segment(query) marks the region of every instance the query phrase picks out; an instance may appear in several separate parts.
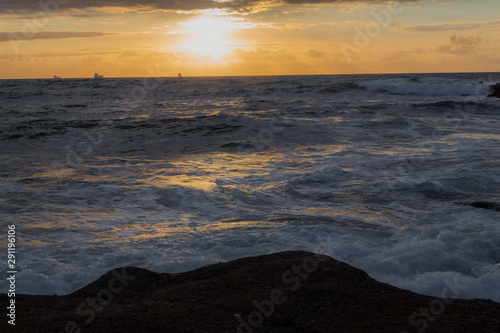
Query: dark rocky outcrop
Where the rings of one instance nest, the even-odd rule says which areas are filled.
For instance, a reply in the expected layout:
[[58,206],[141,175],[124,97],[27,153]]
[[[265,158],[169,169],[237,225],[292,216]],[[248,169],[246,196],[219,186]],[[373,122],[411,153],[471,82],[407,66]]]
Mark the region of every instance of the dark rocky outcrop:
[[471,206],[477,208],[489,209],[493,210],[500,211],[500,201],[492,201],[476,200],[472,200],[474,201],[469,201],[459,202],[459,204],[462,204]]
[[492,85],[490,87],[490,95],[489,93],[488,97],[495,97],[500,98],[500,83],[496,83],[498,84]]
[[[298,332],[408,332],[500,332],[500,304],[487,300],[472,300],[446,299],[424,296],[375,281],[364,272],[329,257],[306,252],[284,252],[258,257],[250,257],[203,267],[190,272],[178,274],[160,274],[137,268],[122,268],[111,271],[87,286],[69,295],[61,296],[40,296],[16,295],[16,326],[8,326],[6,316],[0,321],[0,332],[97,332],[101,333],[154,332]],[[1,294],[0,302],[5,309],[9,301],[6,294]],[[454,297],[451,291],[447,289],[446,296]]]

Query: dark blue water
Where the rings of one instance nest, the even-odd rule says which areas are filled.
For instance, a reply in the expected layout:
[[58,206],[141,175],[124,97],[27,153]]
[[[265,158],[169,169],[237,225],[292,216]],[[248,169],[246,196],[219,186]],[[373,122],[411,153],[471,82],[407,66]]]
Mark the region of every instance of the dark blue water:
[[38,294],[70,293],[115,267],[133,265],[163,272],[180,272],[215,262],[285,250],[305,250],[325,253],[365,270],[375,279],[422,293],[438,296],[447,281],[458,280],[467,287],[459,297],[491,298],[499,302],[500,225],[498,212],[460,204],[469,200],[498,200],[500,196],[500,100],[487,98],[489,83],[500,80],[497,74],[430,74],[422,75],[384,75],[118,79],[91,80],[0,80],[0,216],[3,227],[15,223],[19,242],[18,292]]

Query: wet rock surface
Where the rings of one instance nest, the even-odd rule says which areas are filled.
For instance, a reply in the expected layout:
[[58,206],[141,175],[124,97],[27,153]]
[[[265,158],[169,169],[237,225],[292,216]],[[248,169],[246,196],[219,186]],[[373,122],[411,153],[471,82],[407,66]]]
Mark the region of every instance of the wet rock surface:
[[492,85],[490,87],[490,95],[489,93],[488,97],[495,97],[500,98],[500,83],[496,83],[498,84]]
[[500,211],[500,202],[498,201],[493,201],[477,200],[473,200],[475,201],[470,201],[462,202],[462,204],[471,206],[476,208],[489,209],[493,210]]

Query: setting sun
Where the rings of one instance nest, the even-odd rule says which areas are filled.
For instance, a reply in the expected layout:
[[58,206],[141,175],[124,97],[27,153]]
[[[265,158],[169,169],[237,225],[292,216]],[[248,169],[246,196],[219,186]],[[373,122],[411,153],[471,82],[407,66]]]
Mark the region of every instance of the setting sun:
[[185,26],[186,39],[179,45],[180,48],[198,57],[210,57],[211,60],[219,60],[225,55],[229,53],[232,49],[231,45],[232,41],[231,35],[234,29],[232,22],[228,21],[222,17],[211,15],[203,15],[192,20],[178,24]]
[[424,72],[498,71],[500,24],[497,17],[500,6],[499,0],[481,0],[481,6],[464,1],[392,1],[388,0],[260,1],[220,0],[216,1],[194,0],[190,1],[140,0],[130,2],[85,0],[75,1],[52,0],[48,1],[4,0],[0,6],[0,78],[31,78],[60,76],[65,77],[88,77],[99,71],[107,77],[151,76],[151,68],[162,68],[153,75],[162,76],[176,75],[179,71],[189,76],[232,75],[279,75]]

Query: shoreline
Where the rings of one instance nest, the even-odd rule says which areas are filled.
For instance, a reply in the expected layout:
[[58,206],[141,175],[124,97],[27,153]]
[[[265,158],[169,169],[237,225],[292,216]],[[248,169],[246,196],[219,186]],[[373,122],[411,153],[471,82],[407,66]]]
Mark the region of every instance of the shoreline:
[[[0,326],[1,331],[30,332],[272,332],[468,332],[500,332],[500,304],[489,300],[466,300],[453,298],[460,286],[448,283],[444,298],[425,296],[375,281],[363,271],[324,255],[297,251],[289,251],[253,257],[240,258],[229,262],[209,265],[184,273],[155,273],[142,268],[125,267],[112,270],[86,286],[68,295],[50,296],[16,295],[16,326],[9,325],[5,314]],[[0,304],[8,305],[7,294],[0,294]]]

